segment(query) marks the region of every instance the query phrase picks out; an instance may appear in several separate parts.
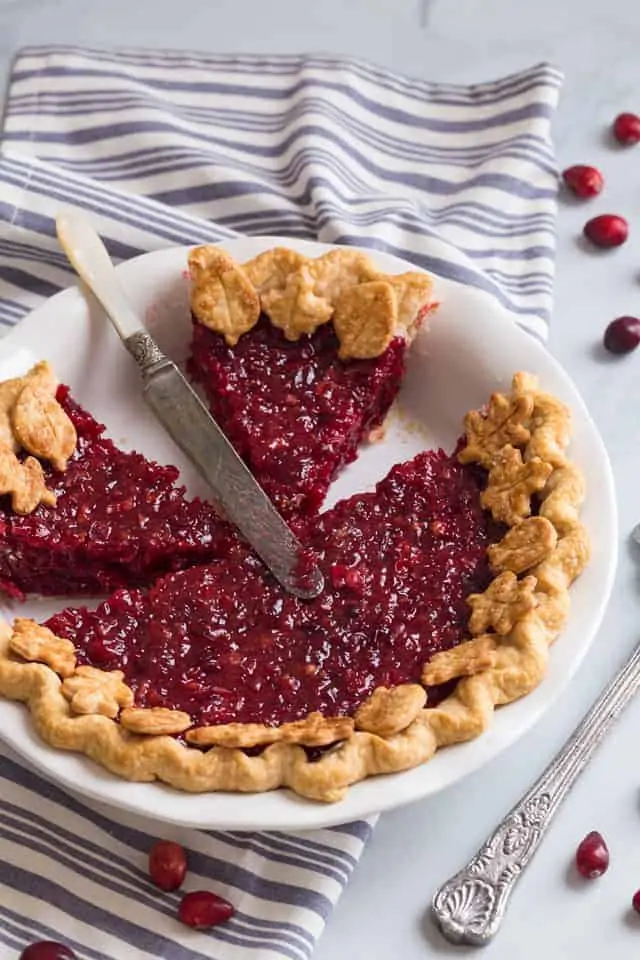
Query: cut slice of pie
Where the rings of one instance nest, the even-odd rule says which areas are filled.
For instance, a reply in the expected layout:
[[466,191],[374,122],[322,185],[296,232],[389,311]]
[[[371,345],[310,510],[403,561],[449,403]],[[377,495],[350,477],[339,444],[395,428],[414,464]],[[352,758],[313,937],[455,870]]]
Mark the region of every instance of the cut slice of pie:
[[122,590],[95,610],[73,609],[56,615],[45,625],[58,636],[73,640],[78,662],[106,670],[122,669],[138,706],[174,708],[188,713],[194,726],[242,723],[275,725],[300,720],[317,710],[325,716],[350,716],[377,687],[420,681],[423,665],[432,654],[462,641],[468,620],[467,595],[485,590],[491,579],[486,548],[500,533],[480,506],[481,476],[442,453],[425,453],[393,469],[373,493],[356,495],[315,520],[307,542],[325,576],[327,587],[316,601],[302,601],[286,593],[242,545],[222,561],[162,577],[146,594]]
[[185,790],[261,791],[285,785],[305,796],[329,801],[341,798],[349,784],[370,775],[406,769],[428,760],[439,747],[478,736],[490,723],[494,708],[530,692],[544,678],[549,648],[568,616],[569,586],[588,561],[588,540],[578,515],[584,492],[581,473],[566,457],[570,414],[557,399],[541,392],[534,377],[517,374],[510,394],[493,396],[485,409],[466,416],[464,441],[456,456],[430,451],[394,468],[373,493],[357,495],[308,523],[308,538],[328,581],[319,598],[306,604],[284,593],[240,541],[229,542],[226,559],[164,576],[148,591],[119,590],[94,612],[79,607],[61,612],[42,625],[21,618],[0,634],[0,694],[29,703],[39,734],[58,747],[84,752],[121,776],[137,780],[159,779]]
[[356,458],[358,446],[382,423],[401,386],[407,345],[433,305],[431,278],[420,272],[391,276],[381,275],[367,257],[346,247],[310,261],[291,250],[276,247],[241,266],[216,247],[200,247],[191,252],[193,335],[189,369],[192,377],[204,388],[212,413],[271,498],[285,515],[315,512],[323,502],[330,483],[342,467]]
[[0,384],[0,485],[0,588],[18,599],[27,594],[71,596],[76,595],[103,595],[121,586],[149,585],[161,573],[220,556],[232,533],[207,503],[187,499],[178,484],[178,469],[153,463],[138,453],[121,451],[104,434],[104,427],[72,399],[66,387],[58,385],[49,364],[40,363],[24,377]]

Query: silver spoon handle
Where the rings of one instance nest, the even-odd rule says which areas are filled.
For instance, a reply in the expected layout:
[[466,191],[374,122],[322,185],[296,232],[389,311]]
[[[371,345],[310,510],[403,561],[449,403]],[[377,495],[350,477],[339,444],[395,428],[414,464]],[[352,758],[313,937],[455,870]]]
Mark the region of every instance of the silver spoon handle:
[[565,745],[531,788],[513,808],[466,866],[438,889],[432,901],[432,913],[446,939],[454,943],[463,943],[480,946],[486,944],[499,929],[511,894],[518,879],[537,850],[551,823],[556,812],[614,722],[640,686],[640,649],[639,645],[581,722]]

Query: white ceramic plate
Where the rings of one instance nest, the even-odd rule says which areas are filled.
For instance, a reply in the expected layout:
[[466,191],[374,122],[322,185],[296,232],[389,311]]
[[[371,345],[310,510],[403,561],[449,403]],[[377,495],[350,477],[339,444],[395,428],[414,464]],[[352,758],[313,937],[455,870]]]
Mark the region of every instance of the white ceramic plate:
[[[307,829],[345,822],[435,793],[493,758],[530,728],[568,684],[591,644],[600,623],[611,588],[616,564],[616,505],[611,470],[603,444],[582,400],[559,364],[484,293],[439,278],[435,294],[442,303],[428,330],[414,342],[398,406],[385,442],[368,447],[332,487],[330,501],[372,486],[395,463],[428,446],[452,446],[460,433],[463,413],[485,402],[493,390],[507,387],[514,372],[523,369],[538,374],[545,389],[564,400],[574,413],[573,457],[587,475],[588,497],[583,516],[593,542],[593,561],[572,589],[573,604],[569,624],[553,650],[548,676],[537,690],[519,702],[498,710],[490,730],[473,742],[441,750],[428,764],[407,772],[368,780],[351,788],[345,801],[332,805],[307,802],[283,790],[257,795],[214,794],[187,795],[158,784],[139,784],[122,781],[85,758],[48,748],[34,733],[24,706],[0,700],[0,735],[42,772],[74,791],[150,817],[201,828],[250,829]],[[105,424],[118,445],[136,448],[159,461],[177,464],[191,493],[206,493],[202,482],[141,401],[137,370],[98,308],[75,287],[57,295],[32,314],[0,344],[0,378],[21,373],[35,360],[48,358],[61,379],[71,385],[74,396]],[[156,252],[127,262],[117,269],[130,298],[163,348],[176,360],[185,358],[189,335],[185,248]],[[315,257],[329,248],[325,245],[272,237],[239,239],[224,245],[241,262],[280,242]],[[23,605],[2,603],[4,616],[26,615],[40,619],[66,603],[33,600]],[[368,252],[385,272],[401,272],[411,267],[394,257]]]

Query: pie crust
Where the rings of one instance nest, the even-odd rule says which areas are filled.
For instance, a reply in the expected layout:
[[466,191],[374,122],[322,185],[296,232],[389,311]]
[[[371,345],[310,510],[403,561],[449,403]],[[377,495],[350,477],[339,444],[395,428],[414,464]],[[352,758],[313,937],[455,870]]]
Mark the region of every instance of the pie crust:
[[263,312],[288,340],[294,341],[332,320],[340,346],[340,359],[371,359],[382,354],[397,334],[411,340],[426,311],[433,309],[431,277],[421,271],[389,276],[381,273],[365,254],[347,247],[331,251],[313,260],[286,248],[273,248],[241,265],[218,247],[202,246],[190,251],[188,263],[192,281],[191,306],[193,314],[200,323],[223,336],[229,346],[234,346],[242,335],[252,329]]
[[[490,725],[495,708],[530,693],[545,676],[550,646],[564,626],[569,612],[569,587],[588,562],[590,542],[578,516],[584,493],[583,475],[564,453],[570,438],[570,412],[560,401],[540,390],[535,376],[518,372],[508,394],[495,393],[483,411],[471,411],[464,420],[465,442],[458,456],[463,463],[476,463],[488,473],[482,505],[509,528],[503,539],[488,549],[494,579],[483,593],[469,596],[469,638],[425,662],[421,679],[425,687],[457,680],[452,693],[434,707],[429,707],[424,687],[414,683],[378,689],[349,717],[324,717],[314,712],[302,720],[273,727],[238,723],[194,728],[185,712],[160,708],[138,708],[121,672],[76,665],[74,645],[27,618],[0,626],[0,695],[27,703],[39,735],[54,747],[83,753],[121,777],[137,781],[160,780],[186,792],[225,791],[258,792],[286,786],[302,796],[324,801],[340,801],[351,784],[372,775],[400,771],[428,761],[439,747],[476,738]],[[287,292],[292,261],[297,271],[301,264],[280,254],[253,262],[249,272],[254,289]],[[330,271],[324,269],[322,294],[339,302],[345,291],[333,289]],[[380,281],[365,276],[366,266],[355,259],[351,266],[364,286]],[[234,280],[226,280],[229,290],[242,289]],[[408,286],[396,302],[413,296]]]

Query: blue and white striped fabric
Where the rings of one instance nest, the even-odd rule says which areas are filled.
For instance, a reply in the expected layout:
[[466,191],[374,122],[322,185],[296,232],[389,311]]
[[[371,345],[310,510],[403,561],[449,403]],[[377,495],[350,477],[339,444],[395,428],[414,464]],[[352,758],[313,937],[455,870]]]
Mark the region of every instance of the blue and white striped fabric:
[[[54,47],[25,49],[14,62],[0,163],[0,324],[9,327],[72,279],[55,239],[54,216],[61,205],[87,209],[117,260],[169,245],[215,241],[241,233],[290,235],[385,249],[442,275],[485,289],[531,331],[544,338],[550,313],[553,273],[556,171],[549,129],[562,77],[546,64],[494,83],[463,87],[407,79],[364,63],[324,57],[238,57]],[[366,821],[304,835],[164,831],[190,848],[193,886],[218,890],[239,908],[232,922],[207,934],[186,932],[174,919],[177,894],[160,894],[145,877],[146,854],[158,829],[141,820],[77,799],[41,779],[5,748],[0,748],[0,960],[8,960],[33,939],[61,939],[90,960],[306,959],[358,859],[373,824]]]
[[37,158],[78,176],[212,220],[225,229],[251,234],[279,233],[375,247],[394,252],[440,274],[485,288],[542,336],[550,313],[553,272],[556,168],[549,129],[562,77],[546,64],[497,82],[466,87],[412,80],[363,63],[323,57],[240,57],[130,51],[116,53],[60,47],[25,49],[15,62],[5,123],[5,148],[15,155]]

